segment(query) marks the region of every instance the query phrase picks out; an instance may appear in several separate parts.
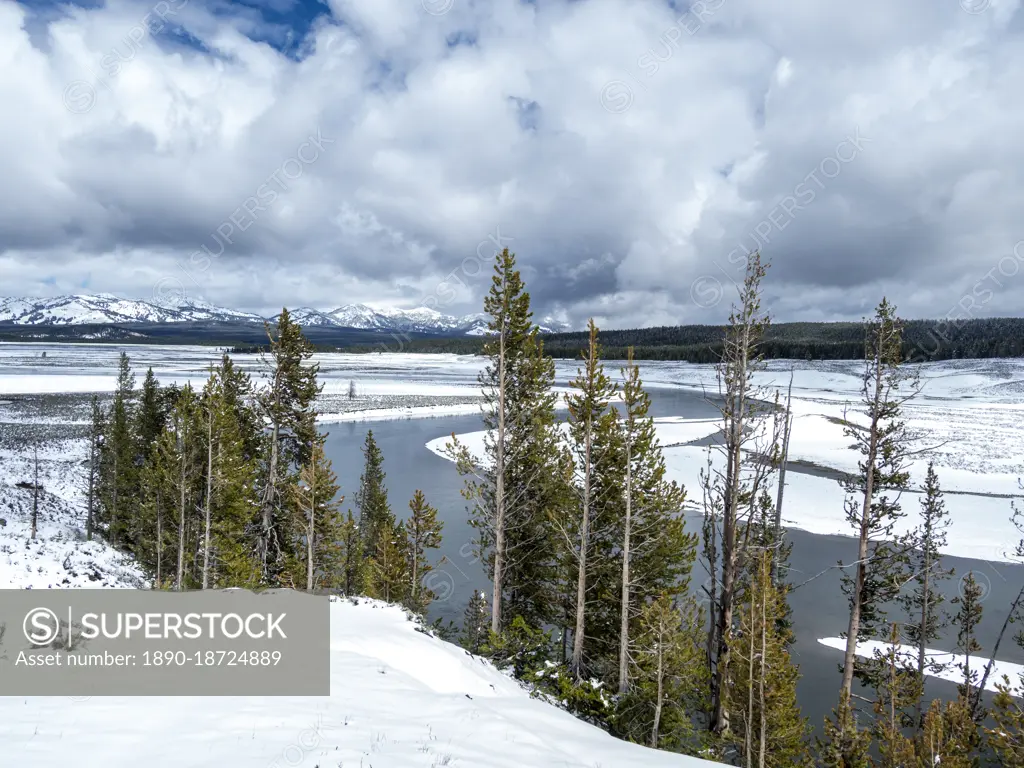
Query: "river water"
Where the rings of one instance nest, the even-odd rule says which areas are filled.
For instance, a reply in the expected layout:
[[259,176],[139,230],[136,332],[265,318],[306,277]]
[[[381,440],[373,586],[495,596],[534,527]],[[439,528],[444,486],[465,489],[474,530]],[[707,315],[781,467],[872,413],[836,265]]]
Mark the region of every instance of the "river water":
[[[392,510],[401,518],[408,513],[408,501],[419,488],[444,520],[443,542],[438,555],[446,560],[436,568],[430,587],[439,595],[430,612],[430,618],[460,624],[465,606],[474,589],[490,590],[483,568],[472,555],[471,543],[474,531],[467,523],[466,503],[459,493],[463,483],[452,463],[427,450],[426,443],[438,437],[480,430],[483,425],[478,415],[325,425],[329,435],[326,447],[345,497],[342,509],[355,508],[353,499],[363,464],[361,449],[367,430],[372,429],[382,452]],[[819,637],[838,636],[847,626],[847,603],[840,590],[840,573],[834,566],[841,560],[847,563],[856,560],[856,541],[851,537],[815,535],[792,529],[786,533],[793,545],[790,582],[801,585],[790,594],[797,639],[792,651],[802,673],[798,691],[801,707],[816,728],[836,704],[841,654],[816,642]],[[979,639],[984,649],[989,650],[1024,579],[1024,566],[948,557],[945,566],[955,568],[957,576],[944,584],[949,599],[957,594],[959,578],[970,570],[987,591]],[[717,412],[697,393],[665,388],[650,388],[653,416],[712,417]],[[1024,653],[1012,642],[1012,627],[1000,648],[999,658],[1024,663]],[[956,694],[951,683],[930,680],[927,695],[946,698]],[[700,533],[700,515],[687,515],[688,530]],[[692,581],[696,589],[707,578],[697,565]],[[953,650],[955,636],[933,644],[943,650]],[[691,498],[699,498],[699,489],[687,489]]]

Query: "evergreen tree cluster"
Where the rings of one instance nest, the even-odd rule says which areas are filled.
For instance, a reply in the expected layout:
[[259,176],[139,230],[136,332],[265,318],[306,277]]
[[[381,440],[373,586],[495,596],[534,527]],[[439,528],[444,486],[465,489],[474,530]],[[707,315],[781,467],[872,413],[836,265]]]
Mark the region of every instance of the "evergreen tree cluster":
[[357,514],[341,511],[344,498],[324,448],[326,437],[316,427],[317,364],[310,362],[313,350],[286,310],[268,331],[269,343],[261,358],[262,378],[257,383],[225,353],[201,389],[160,385],[150,368],[139,388],[126,353],[121,354],[116,388],[108,408],[93,399],[87,489],[87,536],[102,535],[109,543],[133,555],[159,589],[185,589],[282,587],[381,597],[423,614],[434,596],[423,582],[432,569],[430,553],[440,546],[442,524],[420,490],[412,498],[408,520],[398,522],[389,505],[382,456],[370,431],[364,449],[366,465],[356,497]]
[[[899,501],[910,480],[906,467],[913,450],[902,409],[919,387],[907,364],[907,325],[884,299],[872,319],[858,326],[857,356],[864,362],[859,422],[846,432],[861,454],[860,472],[844,480],[846,515],[859,549],[853,564],[838,563],[851,616],[837,706],[817,740],[797,704],[798,667],[794,660],[788,560],[791,549],[781,525],[784,476],[791,423],[790,406],[756,387],[755,374],[772,354],[772,326],[760,303],[760,286],[767,268],[754,253],[716,358],[723,425],[720,462],[702,473],[703,544],[700,562],[708,577],[701,595],[691,585],[698,538],[682,524],[686,490],[668,481],[633,348],[626,347],[619,384],[609,376],[598,330],[593,322],[577,346],[579,367],[566,398],[568,422],[560,425],[554,416],[552,349],[531,322],[529,298],[510,252],[498,255],[487,303],[491,334],[482,343],[489,363],[481,377],[487,433],[482,457],[453,440],[451,452],[462,474],[479,553],[494,584],[489,605],[485,594],[475,592],[466,609],[462,643],[533,686],[534,692],[625,739],[743,766],[977,766],[993,754],[999,765],[1024,766],[1024,711],[1004,680],[989,712],[981,700],[999,644],[984,655],[978,639],[982,595],[970,576],[961,581],[960,596],[946,605],[940,590],[953,573],[941,563],[949,523],[936,472],[929,466],[919,511],[905,510]],[[958,695],[951,701],[926,700],[924,681],[941,666],[926,653],[950,628],[963,661]],[[856,654],[859,641],[880,640],[885,650],[868,659]],[[896,534],[896,523],[914,515],[909,534]],[[1006,621],[1017,620],[1023,588]]]

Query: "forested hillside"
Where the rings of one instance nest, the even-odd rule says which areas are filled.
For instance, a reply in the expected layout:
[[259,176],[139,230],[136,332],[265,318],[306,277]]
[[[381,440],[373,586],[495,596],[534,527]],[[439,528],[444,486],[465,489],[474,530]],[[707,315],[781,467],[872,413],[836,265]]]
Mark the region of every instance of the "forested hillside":
[[[1024,356],[1024,318],[990,318],[959,321],[920,320],[905,321],[903,341],[903,358],[914,362]],[[691,325],[602,331],[603,352],[608,359],[625,359],[627,347],[633,347],[635,359],[678,360],[696,363],[714,363],[721,359],[726,331],[725,326]],[[855,322],[821,323],[774,323],[767,328],[761,347],[764,359],[851,360],[863,357],[865,338],[864,324]],[[394,339],[384,343],[351,345],[343,349],[350,352],[393,351],[437,353],[480,354],[486,341],[482,338],[438,338],[434,339]],[[546,353],[556,358],[577,358],[587,342],[587,332],[542,335]]]

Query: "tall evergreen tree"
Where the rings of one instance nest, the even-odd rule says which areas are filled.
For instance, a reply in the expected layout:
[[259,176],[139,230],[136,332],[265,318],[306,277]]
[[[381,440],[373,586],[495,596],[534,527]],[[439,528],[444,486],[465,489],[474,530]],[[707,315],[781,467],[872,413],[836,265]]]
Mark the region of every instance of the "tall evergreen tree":
[[[902,407],[906,397],[913,394],[914,386],[906,387],[910,377],[902,368],[901,322],[889,302],[883,298],[872,321],[868,323],[861,391],[864,424],[848,424],[843,433],[852,439],[862,457],[858,476],[842,483],[847,493],[846,516],[858,540],[857,558],[850,573],[842,574],[843,588],[850,606],[840,699],[849,707],[855,671],[868,678],[878,675],[877,664],[859,664],[856,655],[857,642],[863,637],[876,635],[885,621],[884,605],[897,597],[905,566],[900,547],[892,543],[895,524],[902,516],[898,495],[910,479],[906,469],[909,440],[902,417]],[[849,724],[853,719],[842,714],[836,724]],[[887,492],[896,491],[893,498]]]
[[437,509],[427,503],[421,490],[416,490],[409,504],[410,514],[405,523],[406,543],[405,550],[407,554],[410,585],[407,606],[416,613],[423,613],[435,596],[423,583],[426,576],[433,568],[426,556],[426,551],[440,546],[443,523],[437,519]]
[[850,697],[845,689],[841,689],[839,702],[830,719],[825,717],[823,738],[819,743],[819,761],[824,768],[871,768],[872,764],[870,753],[872,739],[870,731],[860,725],[857,715],[850,702]]
[[259,511],[257,480],[257,456],[250,454],[247,448],[247,430],[255,428],[253,422],[245,419],[245,405],[239,402],[236,371],[225,357],[214,371],[203,393],[204,404],[208,421],[207,449],[206,508],[210,518],[210,541],[205,553],[210,556],[210,585],[216,586],[253,587],[259,582],[260,566],[256,559],[256,544],[250,528]]
[[91,401],[89,444],[89,453],[86,486],[86,537],[88,541],[92,540],[96,524],[97,496],[99,490],[102,486],[101,469],[102,443],[105,430],[105,420],[97,396],[93,394]]
[[906,710],[921,698],[923,683],[918,677],[913,662],[906,657],[899,644],[900,634],[897,626],[893,623],[884,652],[875,652],[880,669],[876,684],[877,695],[873,707],[875,715],[874,729],[880,755],[879,768],[902,768],[916,763],[916,752],[913,740],[905,735],[907,724]]
[[643,604],[662,594],[675,598],[688,594],[689,580],[696,554],[697,537],[686,532],[683,514],[685,490],[673,481],[667,481],[665,460],[656,436],[654,422],[649,413],[651,401],[644,387],[630,348],[623,374],[622,396],[623,410],[620,459],[623,463],[621,485],[622,505],[615,534],[608,537],[617,552],[617,600],[607,600],[610,609],[617,608],[618,630],[618,661],[617,680],[619,693],[626,693],[629,683],[629,648]]
[[738,747],[742,765],[779,767],[810,765],[808,721],[800,715],[796,691],[799,674],[788,652],[788,632],[776,619],[785,612],[785,591],[772,581],[772,567],[775,560],[773,550],[763,549],[752,555],[751,578],[740,593],[738,601],[739,626],[733,644],[733,683],[728,690],[730,711],[734,712],[731,740]]
[[344,560],[343,541],[343,520],[339,508],[343,498],[338,496],[339,488],[335,474],[323,450],[323,436],[315,442],[306,464],[302,466],[298,482],[293,488],[293,513],[297,516],[296,527],[300,532],[302,540],[294,559],[299,567],[293,575],[293,580],[302,584],[307,591],[323,586],[335,587],[340,579]]
[[137,470],[135,462],[135,441],[133,435],[133,425],[135,405],[135,380],[127,354],[122,352],[119,358],[117,382],[104,437],[101,457],[102,471],[100,523],[109,542],[116,547],[126,546],[131,548],[133,542],[128,540],[133,495],[136,490]]
[[386,518],[381,521],[376,552],[370,561],[367,588],[368,595],[388,602],[404,602],[409,594],[410,585],[409,558],[406,550],[407,540],[404,525],[396,522],[394,516],[389,512]]
[[615,411],[609,406],[618,388],[606,374],[601,359],[596,326],[591,318],[589,325],[589,344],[582,358],[582,365],[569,385],[574,391],[566,399],[569,411],[569,428],[577,465],[579,501],[576,510],[567,514],[567,524],[563,527],[575,567],[575,618],[572,633],[573,640],[571,668],[579,681],[584,677],[584,648],[586,633],[588,578],[595,565],[587,559],[593,554],[592,525],[601,510],[603,498],[597,487],[601,470],[613,465],[618,432]]
[[363,551],[367,557],[373,557],[379,549],[381,537],[391,535],[392,515],[385,483],[386,475],[383,468],[383,457],[376,443],[372,430],[368,430],[363,447],[364,467],[355,501],[359,509],[359,527],[363,541]]
[[553,360],[546,355],[530,310],[530,299],[516,266],[515,256],[506,249],[496,256],[491,288],[485,300],[485,311],[490,317],[488,334],[483,350],[489,361],[479,378],[484,398],[483,417],[486,430],[484,457],[476,457],[454,439],[450,451],[466,481],[463,494],[471,503],[469,520],[477,532],[476,551],[492,578],[491,631],[501,633],[517,615],[536,627],[555,619],[557,598],[554,582],[556,551],[550,532],[550,517],[566,503],[567,481],[571,466],[563,450],[556,425]]
[[264,446],[260,476],[261,489],[259,518],[256,537],[262,580],[271,585],[278,583],[295,538],[294,532],[290,529],[291,516],[287,507],[300,467],[308,462],[316,442],[315,401],[322,388],[317,382],[318,365],[308,362],[314,351],[298,325],[292,321],[288,310],[283,308],[275,329],[267,328],[270,350],[263,358],[266,370],[266,380],[256,399],[268,433]]
[[167,414],[167,410],[161,397],[159,383],[154,374],[153,369],[149,368],[144,379],[139,399],[138,410],[136,416],[135,434],[137,441],[137,452],[141,455],[143,462],[150,456],[163,429]]
[[[939,700],[934,700],[925,716],[923,726],[917,742],[918,761],[921,768],[978,768],[981,764],[979,752],[981,740],[978,728],[972,717],[966,702],[959,697],[943,705]],[[1014,762],[1012,756],[1001,752],[998,746],[992,744],[1003,768],[1022,768],[1024,762]]]
[[196,500],[201,491],[202,432],[198,399],[190,385],[185,385],[160,437],[157,448],[160,464],[166,473],[162,480],[169,502],[168,507],[173,510],[174,541],[176,548],[173,583],[175,590],[180,591],[190,586],[188,579],[194,550],[191,545],[198,528],[196,524]]
[[902,593],[899,599],[910,619],[903,627],[906,641],[916,648],[916,671],[921,687],[921,695],[915,704],[917,727],[922,726],[924,717],[923,702],[923,684],[926,670],[939,671],[938,665],[925,659],[928,644],[938,639],[945,624],[942,606],[944,598],[937,586],[952,575],[953,571],[942,568],[941,550],[947,544],[947,531],[951,523],[944,505],[938,479],[933,463],[929,463],[927,471],[918,525],[907,542],[914,587],[907,593]]
[[971,660],[982,648],[977,637],[982,615],[983,587],[975,580],[973,572],[969,572],[961,579],[959,594],[951,602],[959,608],[952,620],[957,632],[956,650],[963,655],[963,661],[957,665],[960,669],[963,681],[958,687],[960,695],[967,703],[972,712],[977,708],[982,692],[979,686],[982,664],[980,659]]
[[364,544],[358,522],[350,509],[341,527],[341,548],[342,564],[337,588],[344,594],[348,596],[361,594],[365,590],[366,572],[368,562],[364,554]]

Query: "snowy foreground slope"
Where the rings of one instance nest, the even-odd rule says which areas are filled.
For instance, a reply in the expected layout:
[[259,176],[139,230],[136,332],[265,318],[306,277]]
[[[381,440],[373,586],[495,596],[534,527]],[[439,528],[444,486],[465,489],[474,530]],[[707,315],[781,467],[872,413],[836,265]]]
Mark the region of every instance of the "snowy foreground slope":
[[404,768],[448,766],[455,768],[692,768],[716,764],[622,742],[548,704],[531,698],[516,682],[462,649],[418,631],[400,608],[365,599],[357,604],[338,600],[331,605],[331,697],[316,698],[93,698],[85,701],[66,698],[0,698],[0,749],[4,764],[17,768],[52,768],[57,765],[92,768],[268,768],[275,766],[314,768]]

